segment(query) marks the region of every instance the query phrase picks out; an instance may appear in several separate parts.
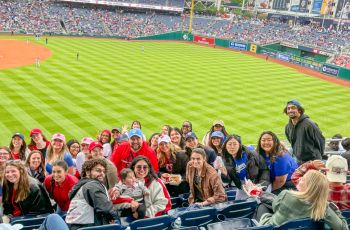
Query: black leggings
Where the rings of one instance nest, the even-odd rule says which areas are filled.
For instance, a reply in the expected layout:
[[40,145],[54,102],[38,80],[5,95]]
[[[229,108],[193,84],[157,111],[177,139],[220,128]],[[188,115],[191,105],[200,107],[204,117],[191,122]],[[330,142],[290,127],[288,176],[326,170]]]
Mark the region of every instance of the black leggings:
[[[138,219],[144,219],[146,211],[146,207],[144,203],[143,205],[142,202],[137,209],[136,211],[138,214]],[[128,209],[123,209],[121,212],[121,217],[128,217],[133,215],[132,209],[130,208],[126,208]]]

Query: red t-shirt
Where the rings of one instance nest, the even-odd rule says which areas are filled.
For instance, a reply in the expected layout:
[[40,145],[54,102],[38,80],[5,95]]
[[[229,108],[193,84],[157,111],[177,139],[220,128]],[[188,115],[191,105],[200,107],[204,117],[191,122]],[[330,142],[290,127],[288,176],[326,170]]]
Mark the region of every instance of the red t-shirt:
[[17,190],[13,189],[12,197],[11,198],[11,202],[13,207],[13,211],[12,215],[15,217],[21,216],[22,214],[20,209],[18,205],[15,201],[16,191]]
[[[53,194],[52,195],[53,198],[59,207],[62,211],[68,211],[70,203],[70,201],[68,195],[72,188],[78,181],[78,179],[74,176],[67,174],[65,179],[60,185],[56,182],[54,182]],[[48,175],[45,179],[44,183],[45,187],[50,194],[52,190],[51,187],[51,183],[52,175]]]
[[15,160],[19,160],[20,158],[20,154],[15,152],[11,152],[12,158]]

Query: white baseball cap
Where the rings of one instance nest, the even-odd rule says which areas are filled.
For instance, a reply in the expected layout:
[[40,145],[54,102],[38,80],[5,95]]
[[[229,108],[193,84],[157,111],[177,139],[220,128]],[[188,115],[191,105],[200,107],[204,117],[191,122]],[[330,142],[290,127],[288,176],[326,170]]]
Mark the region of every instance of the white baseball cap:
[[333,156],[329,157],[326,163],[326,168],[328,169],[327,174],[327,178],[329,182],[337,182],[346,183],[347,174],[348,168],[347,160],[343,157],[338,155],[331,155]]

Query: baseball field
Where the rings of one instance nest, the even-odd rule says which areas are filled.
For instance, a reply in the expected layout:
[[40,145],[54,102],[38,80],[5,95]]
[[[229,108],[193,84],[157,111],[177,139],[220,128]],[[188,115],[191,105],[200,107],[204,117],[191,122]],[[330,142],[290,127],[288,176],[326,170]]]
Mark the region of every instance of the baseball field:
[[[7,63],[10,56],[18,61],[29,53],[30,63],[17,67],[3,65],[0,71],[0,145],[8,144],[13,133],[18,132],[24,133],[27,141],[30,128],[39,127],[49,137],[56,132],[64,133],[68,139],[74,137],[80,140],[84,136],[95,136],[99,130],[130,124],[132,120],[141,120],[142,129],[148,138],[154,132],[159,131],[164,124],[180,127],[184,120],[192,120],[194,132],[201,138],[210,127],[213,120],[218,119],[224,120],[227,131],[241,135],[244,143],[254,144],[263,130],[271,130],[279,134],[280,139],[284,139],[284,127],[288,118],[282,112],[286,102],[292,99],[300,100],[310,118],[317,122],[326,137],[339,133],[345,136],[350,136],[350,88],[301,73],[295,69],[238,52],[186,43],[164,42],[134,42],[98,39],[49,37],[47,45],[44,37],[37,41],[32,37],[12,37],[0,36],[0,63]],[[6,55],[3,47],[10,47],[6,44],[13,39],[22,41],[21,46],[17,45],[11,48],[12,55]],[[43,47],[46,53],[39,52]]]

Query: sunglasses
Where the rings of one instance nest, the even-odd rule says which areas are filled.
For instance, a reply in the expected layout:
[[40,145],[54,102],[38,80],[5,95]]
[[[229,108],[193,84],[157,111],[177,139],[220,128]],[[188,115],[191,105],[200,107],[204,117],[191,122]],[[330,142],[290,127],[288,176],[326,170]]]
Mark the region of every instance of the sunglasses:
[[189,126],[191,125],[182,125],[182,127],[187,128],[191,127]]
[[149,167],[147,165],[143,165],[142,167],[142,165],[138,165],[137,167],[136,165],[136,169],[140,171],[140,170],[144,170],[144,171],[148,170]]

